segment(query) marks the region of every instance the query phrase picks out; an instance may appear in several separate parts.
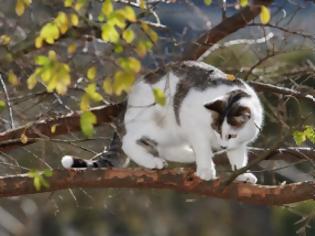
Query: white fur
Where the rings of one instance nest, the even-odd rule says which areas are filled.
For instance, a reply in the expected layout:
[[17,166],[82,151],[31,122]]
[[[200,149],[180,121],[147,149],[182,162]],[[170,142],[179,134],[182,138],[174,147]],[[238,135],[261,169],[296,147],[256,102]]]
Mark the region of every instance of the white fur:
[[[154,105],[154,98],[151,85],[141,81],[137,83],[129,95],[128,102],[128,107],[124,119],[126,130],[126,134],[123,138],[123,150],[133,161],[142,166],[152,169],[160,169],[165,167],[166,161],[185,162],[196,162],[197,169],[196,175],[204,180],[210,180],[216,178],[216,172],[213,160],[213,151],[218,149],[222,146],[227,146],[227,154],[233,169],[238,169],[247,165],[247,144],[253,141],[257,136],[263,120],[263,110],[255,91],[248,85],[244,87],[223,85],[206,89],[202,91],[192,88],[182,102],[179,113],[180,121],[180,126],[176,122],[172,101],[172,99],[176,91],[176,86],[179,80],[171,71],[164,78],[152,86],[158,88],[163,90],[167,97],[166,106]],[[237,133],[237,138],[228,140],[221,138],[211,127],[212,116],[210,111],[205,108],[204,105],[223,97],[228,93],[237,89],[241,89],[252,96],[249,98],[241,98],[240,103],[249,107],[251,111],[252,115],[250,119],[242,129],[233,131],[231,127],[225,120],[223,124],[222,129],[223,138],[226,134],[233,133]],[[158,143],[159,157],[155,157],[149,153],[142,147],[135,142],[144,136],[154,140]],[[256,177],[248,172],[238,177],[239,181],[248,181],[254,183],[257,181]],[[218,74],[222,77],[223,72],[216,69]]]
[[63,167],[67,169],[71,168],[73,164],[74,160],[73,162],[73,157],[69,155],[65,155],[62,159],[61,162]]

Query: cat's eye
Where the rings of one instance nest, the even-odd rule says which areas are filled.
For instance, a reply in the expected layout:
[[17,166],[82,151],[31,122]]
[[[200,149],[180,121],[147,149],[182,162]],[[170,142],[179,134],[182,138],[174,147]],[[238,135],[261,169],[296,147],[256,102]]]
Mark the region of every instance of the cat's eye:
[[236,137],[236,135],[234,134],[229,134],[228,136],[227,134],[227,139],[237,138]]

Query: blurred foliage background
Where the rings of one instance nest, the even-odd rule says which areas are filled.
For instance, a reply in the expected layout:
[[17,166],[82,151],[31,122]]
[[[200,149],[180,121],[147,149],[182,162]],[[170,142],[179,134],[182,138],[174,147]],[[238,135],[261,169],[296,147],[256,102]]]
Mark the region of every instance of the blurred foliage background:
[[[7,95],[11,104],[1,104],[0,130],[3,131],[38,120],[80,110],[87,113],[90,107],[109,104],[123,99],[121,95],[130,88],[137,77],[152,69],[178,58],[186,44],[221,21],[225,13],[228,17],[240,10],[239,1],[213,1],[209,6],[202,0],[154,1],[112,1],[112,11],[110,5],[104,6],[104,1],[90,0],[65,1],[61,0],[20,0],[14,1],[0,0],[0,70],[4,77],[0,94],[0,100],[8,102]],[[70,189],[51,193],[0,199],[0,235],[28,235],[37,236],[64,235],[68,236],[95,235],[127,236],[132,235],[225,235],[229,236],[276,235],[315,235],[314,213],[315,205],[313,201],[278,207],[253,206],[230,201],[183,194],[170,191],[115,189]],[[282,0],[273,2],[269,9],[272,17],[269,23],[263,25],[258,18],[248,26],[229,36],[210,50],[204,61],[246,80],[262,82],[294,88],[315,96],[314,62],[315,6],[312,1],[288,1]],[[38,170],[61,168],[60,159],[65,153],[91,159],[101,153],[110,140],[112,128],[105,125],[94,130],[92,117],[82,128],[85,134],[78,132],[51,138],[44,137],[34,144],[0,154],[0,170],[1,176]],[[255,146],[266,148],[279,139],[285,130],[302,132],[305,124],[314,127],[314,107],[298,100],[280,95],[260,93],[266,111],[265,126],[262,134]],[[270,184],[314,180],[314,165],[309,160],[292,164],[284,161],[265,161],[255,170],[261,184]],[[37,69],[50,63],[54,65],[47,75],[41,76]],[[292,136],[283,143],[282,147],[297,146]],[[119,13],[117,18],[109,16],[114,11],[125,10],[127,6],[133,8]],[[107,25],[111,18],[121,27],[112,28]],[[305,146],[314,147],[311,139],[300,142]],[[53,22],[58,26],[51,26],[46,34],[42,29]],[[62,79],[54,84],[49,84],[54,78]],[[66,14],[67,24],[64,19],[60,12]],[[227,167],[220,167],[221,172],[227,171]],[[42,79],[34,79],[34,74]],[[148,4],[146,8],[140,4]],[[57,72],[62,74],[54,77]]]

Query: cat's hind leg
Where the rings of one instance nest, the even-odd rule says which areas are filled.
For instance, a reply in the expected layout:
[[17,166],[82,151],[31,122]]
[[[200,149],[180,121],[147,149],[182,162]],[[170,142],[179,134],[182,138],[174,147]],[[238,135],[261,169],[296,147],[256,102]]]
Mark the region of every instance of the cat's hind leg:
[[139,165],[150,169],[161,169],[167,166],[167,162],[163,159],[159,158],[159,154],[157,150],[157,145],[158,145],[156,141],[146,136],[139,136],[129,135],[127,134],[123,139],[122,149],[128,157]]

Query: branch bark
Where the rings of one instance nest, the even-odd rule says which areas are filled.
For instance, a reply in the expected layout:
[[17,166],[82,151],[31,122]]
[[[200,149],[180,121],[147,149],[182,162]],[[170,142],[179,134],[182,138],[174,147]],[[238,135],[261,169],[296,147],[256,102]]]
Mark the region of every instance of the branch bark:
[[52,177],[47,178],[50,185],[47,189],[43,187],[38,191],[34,188],[33,179],[26,174],[12,176],[0,177],[0,197],[5,197],[44,192],[49,192],[69,188],[76,188],[80,187],[89,188],[144,188],[167,189],[187,193],[192,193],[209,197],[214,197],[226,199],[234,199],[245,203],[269,205],[279,205],[311,199],[314,199],[315,193],[315,183],[311,182],[296,183],[277,186],[270,186],[254,185],[246,183],[235,182],[224,188],[220,179],[210,182],[201,181],[193,175],[193,169],[187,168],[181,168],[179,169],[170,169],[158,171],[154,171],[139,169],[91,169],[69,170],[55,170]]

